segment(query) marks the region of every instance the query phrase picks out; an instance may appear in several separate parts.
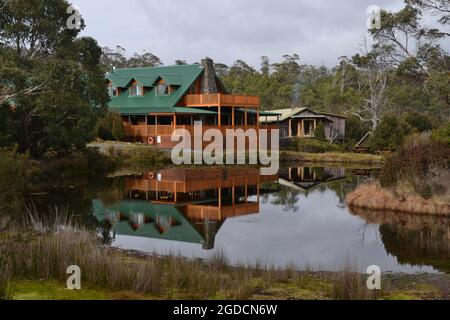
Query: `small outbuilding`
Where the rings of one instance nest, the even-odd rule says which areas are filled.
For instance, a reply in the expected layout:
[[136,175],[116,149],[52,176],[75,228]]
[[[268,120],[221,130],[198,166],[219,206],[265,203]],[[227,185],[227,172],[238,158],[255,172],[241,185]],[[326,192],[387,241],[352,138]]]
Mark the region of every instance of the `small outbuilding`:
[[346,135],[346,117],[340,115],[315,111],[309,108],[288,108],[290,109],[271,110],[275,113],[280,115],[278,116],[261,116],[259,121],[263,124],[270,124],[279,123],[280,129],[280,137],[283,138],[291,137],[314,138],[316,129],[319,123],[324,124],[325,137],[332,142],[344,142]]

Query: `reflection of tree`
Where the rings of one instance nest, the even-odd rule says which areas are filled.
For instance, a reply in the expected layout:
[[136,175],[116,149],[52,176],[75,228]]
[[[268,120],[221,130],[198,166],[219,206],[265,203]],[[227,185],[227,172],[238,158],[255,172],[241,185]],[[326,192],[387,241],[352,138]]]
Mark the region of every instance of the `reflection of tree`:
[[112,227],[111,223],[109,221],[105,220],[105,221],[99,223],[97,228],[99,236],[103,244],[111,244],[115,239],[115,235],[111,233]]
[[[345,179],[333,181],[322,182],[315,188],[310,190],[306,189],[295,188],[287,186],[282,186],[278,192],[273,194],[273,199],[271,203],[275,205],[282,205],[284,211],[291,211],[295,212],[299,209],[296,205],[299,200],[297,196],[302,195],[308,197],[313,192],[325,193],[327,191],[333,191],[339,199],[340,207],[344,208],[346,207],[345,200],[348,194],[354,190],[360,184],[370,179],[370,176],[365,176],[347,175]],[[317,177],[322,178],[324,177],[324,170],[316,170],[321,168],[314,168],[315,172]]]
[[273,195],[273,197],[272,204],[276,205],[280,205],[283,206],[283,211],[288,211],[297,212],[298,208],[299,207],[295,205],[299,202],[298,195],[304,193],[299,190],[298,190],[284,186],[280,188],[280,191]]
[[427,216],[422,216],[398,213],[386,212],[381,212],[363,209],[351,208],[352,212],[363,218],[369,223],[381,225],[379,231],[387,252],[397,257],[398,261],[403,264],[409,264],[421,266],[426,265],[432,266],[436,269],[445,272],[450,272],[450,219],[445,217]]
[[341,207],[346,207],[345,199],[349,193],[354,191],[358,185],[368,180],[368,176],[362,176],[348,175],[344,181],[334,181],[326,183],[327,189],[334,191],[339,200]]

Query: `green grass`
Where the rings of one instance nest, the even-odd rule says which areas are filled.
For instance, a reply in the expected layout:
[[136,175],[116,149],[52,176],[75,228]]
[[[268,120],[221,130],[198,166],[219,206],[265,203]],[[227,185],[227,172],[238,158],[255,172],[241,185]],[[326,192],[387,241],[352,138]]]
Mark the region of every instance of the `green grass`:
[[12,281],[11,285],[12,297],[13,300],[106,300],[110,298],[104,291],[91,289],[73,290],[69,290],[61,284],[55,281],[19,280],[21,281]]
[[280,161],[283,162],[299,161],[300,162],[317,162],[340,163],[350,163],[373,164],[381,164],[384,162],[384,158],[381,156],[369,154],[352,153],[338,152],[316,153],[309,153],[290,151],[283,151],[280,155]]
[[93,149],[97,149],[100,153],[113,159],[123,166],[146,166],[150,165],[155,167],[167,165],[171,163],[171,159],[170,154],[167,150],[163,150],[156,147],[143,144],[109,141],[98,141],[89,144],[87,148]]

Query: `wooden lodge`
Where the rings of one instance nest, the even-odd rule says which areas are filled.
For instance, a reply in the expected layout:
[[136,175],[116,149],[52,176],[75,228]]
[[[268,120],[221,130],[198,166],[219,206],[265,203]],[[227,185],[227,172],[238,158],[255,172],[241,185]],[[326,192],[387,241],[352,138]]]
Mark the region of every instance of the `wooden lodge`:
[[278,128],[277,123],[260,125],[260,116],[277,116],[276,113],[260,112],[260,97],[253,96],[233,95],[229,94],[215,72],[213,60],[209,59],[203,59],[201,64],[146,68],[135,68],[117,69],[107,75],[110,98],[109,109],[118,112],[122,115],[127,141],[150,144],[165,148],[172,148],[177,143],[171,142],[171,135],[177,129],[186,129],[194,137],[194,122],[202,122],[203,132],[211,128],[220,129],[225,135],[226,129],[246,129],[253,128],[257,130],[261,128],[274,129]]
[[290,109],[273,110],[277,115],[273,115],[261,116],[260,120],[262,125],[270,126],[275,124],[279,125],[280,133],[280,138],[300,137],[301,138],[314,138],[316,129],[318,124],[321,123],[324,125],[325,137],[332,142],[345,142],[346,124],[346,117],[334,114],[318,112],[308,108],[288,108]]

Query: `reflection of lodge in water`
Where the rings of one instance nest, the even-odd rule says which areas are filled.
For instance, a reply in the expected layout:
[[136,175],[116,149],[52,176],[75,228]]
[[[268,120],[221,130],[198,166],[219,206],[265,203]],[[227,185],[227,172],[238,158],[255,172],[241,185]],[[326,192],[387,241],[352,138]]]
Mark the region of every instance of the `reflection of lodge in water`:
[[[260,183],[277,181],[277,176],[260,176],[260,169],[252,168],[220,169],[172,169],[125,177],[125,200],[107,207],[99,200],[94,200],[94,211],[98,220],[109,222],[114,233],[124,235],[130,235],[203,244],[204,249],[213,249],[216,234],[227,218],[259,213]],[[255,202],[250,200],[256,196]]]
[[310,190],[318,186],[323,183],[328,182],[336,181],[345,179],[346,175],[345,168],[337,167],[324,168],[314,167],[300,167],[296,168],[280,169],[280,184],[297,189],[306,190]]

